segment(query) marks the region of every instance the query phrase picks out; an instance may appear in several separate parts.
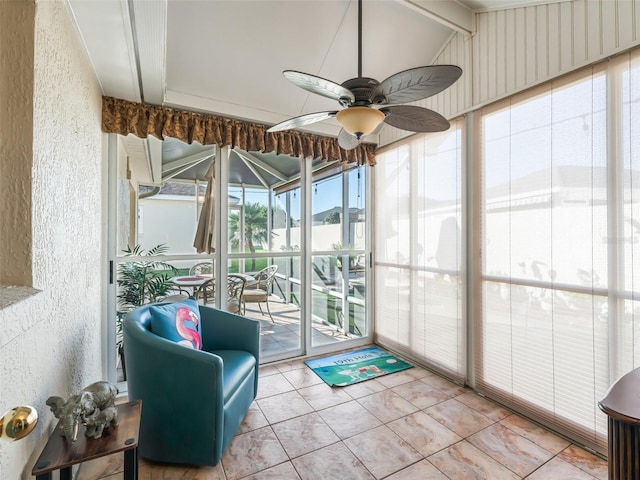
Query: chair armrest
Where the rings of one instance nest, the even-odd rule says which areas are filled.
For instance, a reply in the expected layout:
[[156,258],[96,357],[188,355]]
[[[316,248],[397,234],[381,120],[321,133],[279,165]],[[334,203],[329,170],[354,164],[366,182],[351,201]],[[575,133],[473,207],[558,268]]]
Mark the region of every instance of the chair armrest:
[[200,306],[201,322],[201,329],[203,350],[209,351],[214,350],[238,350],[247,351],[251,353],[255,356],[257,365],[259,361],[260,337],[260,323],[254,320],[211,307],[205,306]]

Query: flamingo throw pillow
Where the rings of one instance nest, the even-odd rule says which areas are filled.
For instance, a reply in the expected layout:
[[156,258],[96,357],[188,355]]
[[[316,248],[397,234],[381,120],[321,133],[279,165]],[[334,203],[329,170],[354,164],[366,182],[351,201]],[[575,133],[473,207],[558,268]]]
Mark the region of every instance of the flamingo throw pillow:
[[150,307],[151,317],[151,329],[153,333],[167,339],[190,348],[201,349],[201,338],[200,315],[198,305],[196,301],[192,299],[186,299],[185,301],[159,305],[154,305]]

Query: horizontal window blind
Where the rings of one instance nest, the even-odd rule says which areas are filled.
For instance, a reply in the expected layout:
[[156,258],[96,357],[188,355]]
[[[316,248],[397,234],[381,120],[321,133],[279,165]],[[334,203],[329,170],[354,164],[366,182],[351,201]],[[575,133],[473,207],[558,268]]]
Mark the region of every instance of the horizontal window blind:
[[376,299],[375,336],[377,342],[433,367],[455,379],[464,381],[466,374],[466,334],[462,308],[464,297],[464,280],[462,252],[462,120],[454,120],[449,131],[420,136],[378,155],[375,176]]
[[609,359],[607,302],[608,264],[607,76],[604,68],[588,70],[482,110],[479,123],[482,170],[480,212],[482,263],[480,277],[475,284],[481,291],[481,317],[475,332],[475,361],[476,387],[541,419],[587,444],[601,448],[606,445],[606,418],[596,406],[609,387]]

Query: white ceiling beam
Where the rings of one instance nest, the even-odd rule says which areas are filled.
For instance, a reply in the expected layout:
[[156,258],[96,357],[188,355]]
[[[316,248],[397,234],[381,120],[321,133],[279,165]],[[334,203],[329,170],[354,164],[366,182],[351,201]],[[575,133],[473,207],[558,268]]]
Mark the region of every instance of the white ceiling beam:
[[215,152],[213,149],[210,151],[202,152],[184,157],[165,164],[163,165],[162,172],[162,183],[180,174],[198,164],[214,156]]
[[167,0],[155,0],[153,1],[136,1],[129,3],[133,11],[132,27],[137,54],[138,65],[140,72],[140,80],[144,102],[160,106],[164,100],[166,61]]
[[451,29],[468,34],[472,34],[473,30],[473,15],[472,11],[457,2],[453,1],[411,0],[397,0],[395,1]]
[[268,183],[264,177],[257,169],[253,164],[248,161],[240,154],[238,154],[239,157],[242,161],[256,177],[264,187],[268,190],[272,189],[271,188]]
[[284,181],[289,180],[286,176],[274,168],[266,164],[254,156],[249,153],[237,148],[234,148],[234,151],[240,156],[247,161],[253,163],[253,164],[277,178]]
[[151,175],[151,179],[154,185],[160,185],[162,181],[162,148],[163,142],[152,135],[149,135],[146,142],[149,162],[149,168]]
[[[299,181],[301,177],[300,172],[298,174],[291,176],[288,180],[280,182],[272,186],[273,189],[284,187],[282,186],[293,183]],[[321,165],[312,170],[312,175],[326,169],[332,168],[336,166],[340,161],[332,161]]]

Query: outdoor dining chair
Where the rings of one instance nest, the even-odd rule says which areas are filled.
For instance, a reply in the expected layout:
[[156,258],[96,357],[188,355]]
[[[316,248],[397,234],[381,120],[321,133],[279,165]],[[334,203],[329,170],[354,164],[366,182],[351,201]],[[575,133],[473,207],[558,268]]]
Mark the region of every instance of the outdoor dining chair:
[[246,282],[244,277],[230,273],[227,277],[227,306],[226,311],[239,314],[242,308],[242,300]]
[[268,301],[271,289],[278,267],[277,265],[270,265],[259,272],[255,275],[256,283],[246,287],[243,294],[243,298],[244,314],[246,314],[246,302],[257,303],[263,316],[264,314],[260,303],[265,303],[270,318],[273,323],[275,323],[271,314]]
[[207,275],[211,275],[211,280],[201,285],[197,290],[197,299],[202,298],[204,304],[207,304],[208,298],[216,299],[215,298],[213,276],[213,262],[200,262],[202,263],[197,263],[190,268],[189,275],[194,276]]

